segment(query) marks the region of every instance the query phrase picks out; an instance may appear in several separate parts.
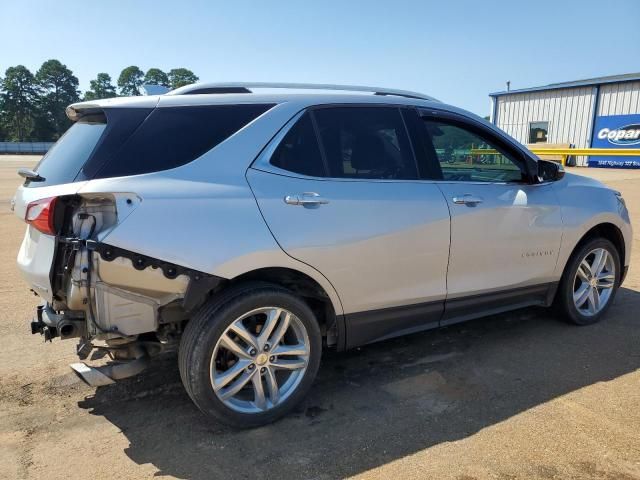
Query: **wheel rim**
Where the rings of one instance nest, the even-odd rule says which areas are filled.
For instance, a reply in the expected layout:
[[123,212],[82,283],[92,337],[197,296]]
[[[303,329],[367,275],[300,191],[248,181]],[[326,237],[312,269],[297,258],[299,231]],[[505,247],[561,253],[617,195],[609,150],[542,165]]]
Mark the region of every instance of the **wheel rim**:
[[263,307],[246,313],[235,320],[228,326],[218,340],[214,348],[210,365],[210,376],[211,384],[216,395],[227,407],[242,413],[259,413],[272,409],[286,400],[296,389],[302,380],[307,369],[310,350],[310,343],[306,329],[300,319],[288,310],[276,307]]
[[616,278],[615,265],[612,255],[605,248],[599,248],[591,251],[583,258],[578,267],[574,280],[573,298],[574,304],[577,309],[582,315],[591,316],[598,314],[608,303],[612,293]]

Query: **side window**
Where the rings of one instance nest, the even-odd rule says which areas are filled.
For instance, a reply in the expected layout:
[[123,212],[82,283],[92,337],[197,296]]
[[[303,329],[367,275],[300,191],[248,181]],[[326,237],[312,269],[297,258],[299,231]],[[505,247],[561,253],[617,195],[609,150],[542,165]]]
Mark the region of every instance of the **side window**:
[[321,177],[325,177],[325,170],[318,142],[309,113],[305,113],[287,133],[275,151],[271,158],[270,163],[279,168],[292,172],[304,175]]
[[494,182],[512,182],[521,181],[523,177],[521,170],[510,158],[477,134],[459,126],[431,120],[425,120],[425,126],[434,148],[436,156],[441,168],[444,180],[455,181]]
[[[100,157],[108,156],[99,167],[93,178],[102,178],[149,173],[179,167],[194,160],[228,138],[260,115],[270,109],[273,105],[243,104],[238,105],[189,106],[181,107],[162,107],[154,109],[146,119],[130,135],[127,139],[117,139],[123,132],[113,132],[116,147],[109,145],[113,150],[108,155],[104,152],[100,152]],[[110,143],[105,141],[104,148]]]
[[313,111],[317,124],[330,176],[336,178],[389,179],[417,179],[417,169],[404,124],[399,109],[392,107],[334,107],[330,108],[320,108]]

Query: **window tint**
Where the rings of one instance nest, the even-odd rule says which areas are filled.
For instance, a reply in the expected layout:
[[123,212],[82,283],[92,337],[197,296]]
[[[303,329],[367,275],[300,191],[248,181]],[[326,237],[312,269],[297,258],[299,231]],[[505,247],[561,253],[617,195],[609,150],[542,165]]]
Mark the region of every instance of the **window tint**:
[[305,113],[288,132],[271,157],[270,163],[275,166],[282,169],[303,175],[323,177],[327,175],[326,174],[317,139],[309,113]]
[[329,171],[329,177],[346,178],[387,179],[417,179],[416,165],[399,109],[392,107],[336,107],[334,108],[321,108],[314,111]]
[[170,169],[189,163],[219,144],[268,109],[273,105],[247,105],[227,105],[156,108],[121,146],[116,150],[97,172],[94,178],[101,178],[140,174]]
[[441,168],[443,180],[485,182],[509,182],[522,180],[522,174],[520,168],[508,157],[477,134],[455,125],[425,119],[425,126]]
[[83,119],[74,124],[58,141],[39,162],[35,169],[40,176],[44,177],[45,181],[34,182],[26,181],[24,186],[39,187],[73,182],[80,170],[95,148],[107,125],[106,120],[103,114]]
[[90,158],[84,165],[76,180],[85,180],[93,178],[106,162],[108,162],[114,154],[118,152],[124,143],[151,113],[154,109],[144,108],[123,108],[120,107],[103,109],[107,120],[107,127],[96,148]]

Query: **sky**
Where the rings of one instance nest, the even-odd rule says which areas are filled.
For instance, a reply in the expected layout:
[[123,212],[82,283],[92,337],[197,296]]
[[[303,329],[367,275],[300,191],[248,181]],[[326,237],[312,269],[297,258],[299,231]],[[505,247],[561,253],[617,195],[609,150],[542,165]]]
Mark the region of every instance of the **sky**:
[[115,82],[122,68],[135,64],[145,71],[153,66],[167,71],[177,67],[190,68],[204,81],[253,81],[352,84],[412,90],[424,93],[484,116],[490,113],[489,93],[504,90],[507,79],[514,89],[606,75],[640,72],[640,1],[542,0],[516,1],[469,0],[427,1],[254,1],[138,1],[0,0],[0,77],[9,66],[23,64],[34,73],[45,60],[56,57],[76,74],[83,92],[98,72],[108,72]]

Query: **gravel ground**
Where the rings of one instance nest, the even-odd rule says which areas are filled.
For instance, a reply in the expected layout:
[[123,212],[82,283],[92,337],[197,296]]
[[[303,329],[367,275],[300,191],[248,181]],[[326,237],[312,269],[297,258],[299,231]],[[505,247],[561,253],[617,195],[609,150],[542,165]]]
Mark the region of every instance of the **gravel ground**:
[[[94,389],[78,382],[66,365],[76,360],[73,341],[43,344],[42,338],[28,333],[28,322],[37,303],[17,273],[14,260],[25,226],[9,210],[9,201],[19,181],[14,172],[19,165],[33,165],[33,158],[0,157],[0,333],[4,341],[0,353],[0,479],[98,479],[170,478],[210,480],[220,478],[378,478],[491,479],[536,478],[640,479],[640,270],[632,268],[605,322],[584,329],[564,324],[542,309],[528,309],[399,339],[340,354],[325,355],[318,379],[306,403],[277,424],[249,431],[236,431],[205,421],[182,390],[175,354],[168,354],[141,375],[111,386]],[[624,193],[636,225],[633,264],[640,262],[640,171],[578,170],[583,174],[598,177]]]

